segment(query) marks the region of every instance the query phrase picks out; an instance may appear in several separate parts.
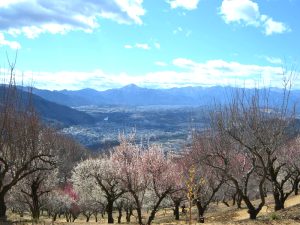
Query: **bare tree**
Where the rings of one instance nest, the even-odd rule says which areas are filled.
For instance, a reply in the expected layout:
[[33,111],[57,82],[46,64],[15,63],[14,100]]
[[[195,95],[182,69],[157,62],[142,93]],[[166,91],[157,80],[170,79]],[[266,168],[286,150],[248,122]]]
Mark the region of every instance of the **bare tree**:
[[39,171],[29,175],[22,180],[15,186],[12,188],[11,195],[14,195],[18,198],[15,200],[16,204],[25,204],[31,213],[33,219],[38,220],[40,216],[40,212],[43,208],[45,203],[45,196],[53,190],[58,183],[57,176],[57,170],[53,171]]
[[43,129],[39,121],[39,119],[32,107],[30,93],[25,98],[17,88],[14,82],[14,64],[11,65],[10,74],[11,78],[9,84],[1,86],[0,99],[1,97],[0,116],[0,220],[6,220],[6,206],[5,197],[11,188],[24,178],[29,175],[38,171],[43,171],[52,169],[55,164],[55,153],[54,149],[44,148],[39,148],[40,139]]
[[[280,159],[283,164],[282,165],[283,174],[280,176],[285,176],[286,177],[286,181],[285,183],[281,182],[283,183],[287,198],[294,190],[295,195],[299,195],[298,194],[300,179],[300,150],[299,152],[300,140],[298,135],[297,135],[286,143],[281,150],[280,154],[278,154],[278,158]],[[291,190],[288,192],[286,191]]]
[[87,158],[88,154],[88,151],[80,144],[70,137],[60,134],[56,134],[55,148],[57,149],[58,160],[57,165],[59,173],[58,174],[59,178],[62,183],[67,183],[68,181],[71,177],[73,168],[75,167],[77,163]]
[[[209,156],[223,162],[223,167],[215,164],[214,167],[221,169],[234,184],[239,194],[246,204],[249,210],[250,218],[254,219],[265,203],[265,193],[264,186],[267,179],[270,180],[273,187],[273,195],[275,202],[275,210],[284,208],[284,202],[288,194],[284,188],[284,185],[291,175],[282,172],[285,162],[279,161],[278,156],[280,150],[290,137],[289,128],[294,124],[294,113],[289,107],[289,93],[288,86],[285,86],[281,97],[276,104],[278,107],[270,102],[269,93],[268,89],[256,89],[250,93],[245,89],[233,96],[232,101],[227,105],[212,113],[212,131],[216,133],[211,135],[214,143],[211,147],[216,153]],[[240,172],[244,173],[243,178],[244,184],[241,188],[241,182],[232,174],[233,168],[229,168],[230,162],[234,159],[238,162],[237,156],[242,159],[246,163],[239,165],[246,170]],[[253,183],[257,182],[257,187],[261,201],[259,205],[255,208],[247,196],[246,189],[248,192],[248,185]]]
[[189,172],[192,168],[194,170],[194,174],[193,185],[194,189],[193,194],[193,201],[196,205],[198,210],[198,222],[204,222],[204,217],[203,219],[204,214],[208,208],[212,201],[214,201],[217,193],[225,181],[224,175],[217,170],[216,170],[204,163],[206,157],[202,153],[210,149],[203,149],[207,147],[202,141],[201,137],[197,138],[195,133],[193,140],[193,143],[190,149],[186,149],[185,153],[182,159],[182,161],[185,167],[185,173],[187,178],[189,176]]
[[[185,188],[181,187],[183,188],[177,189],[179,190],[175,192],[170,194],[169,196],[173,203],[174,209],[173,209],[175,220],[179,220],[180,218],[180,205],[187,199],[186,192]],[[185,184],[181,183],[183,184],[182,186]]]

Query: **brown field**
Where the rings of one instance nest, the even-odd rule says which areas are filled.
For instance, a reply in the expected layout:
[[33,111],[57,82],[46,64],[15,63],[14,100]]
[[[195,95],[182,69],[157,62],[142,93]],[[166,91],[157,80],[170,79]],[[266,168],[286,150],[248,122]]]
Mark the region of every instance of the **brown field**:
[[[300,196],[292,196],[287,200],[286,205],[286,209],[275,213],[273,210],[272,198],[269,196],[267,200],[268,204],[263,209],[260,213],[256,221],[250,221],[248,218],[247,209],[241,209],[239,210],[234,207],[227,207],[222,204],[217,205],[213,203],[208,211],[205,216],[205,224],[213,225],[230,224],[247,224],[251,225],[258,224],[270,224],[279,225],[296,224],[300,224]],[[74,223],[67,223],[64,218],[59,219],[55,222],[53,222],[49,219],[44,217],[41,220],[37,225],[92,225],[107,224],[106,219],[99,216],[99,220],[97,224],[92,216],[89,223],[85,222],[85,217],[80,216]],[[171,209],[167,209],[159,211],[153,224],[175,225],[184,224],[188,224],[186,216],[181,216],[181,220],[176,222],[173,218],[173,213]],[[7,224],[22,225],[32,225],[29,215],[22,218],[16,215],[10,214],[9,218],[12,222]],[[196,219],[196,209],[193,209],[193,224],[197,224]],[[131,224],[135,224],[135,218],[133,215]],[[0,222],[1,225],[7,225],[5,224]],[[127,225],[123,221],[122,224]],[[145,218],[147,215],[145,212]],[[114,217],[117,218],[117,215]]]

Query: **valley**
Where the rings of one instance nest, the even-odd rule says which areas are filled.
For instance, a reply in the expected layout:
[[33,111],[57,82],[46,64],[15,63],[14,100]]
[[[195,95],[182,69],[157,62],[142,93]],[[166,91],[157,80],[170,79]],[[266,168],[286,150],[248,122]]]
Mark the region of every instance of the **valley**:
[[85,113],[93,117],[96,123],[92,124],[75,125],[64,128],[61,132],[65,134],[70,135],[89,148],[93,150],[106,150],[118,144],[118,135],[121,133],[129,134],[136,131],[136,142],[145,144],[149,143],[162,145],[167,150],[173,150],[178,151],[191,140],[192,131],[202,129],[207,125],[208,120],[208,116],[203,107],[189,106],[112,106],[106,105],[108,106],[85,106],[75,107],[74,109]]
[[[65,117],[59,120],[54,120],[54,125],[57,121],[60,123],[59,128],[63,134],[69,135],[77,140],[85,146],[94,151],[104,151],[118,144],[118,137],[120,133],[129,134],[136,130],[136,142],[145,144],[149,143],[162,145],[165,150],[173,150],[177,151],[190,143],[191,135],[194,129],[201,130],[208,125],[208,111],[219,105],[227,105],[229,99],[233,96],[243,92],[248,97],[254,94],[255,89],[245,89],[230,87],[212,86],[214,87],[191,87],[164,89],[155,89],[143,88],[132,84],[120,88],[103,91],[99,91],[92,89],[85,89],[73,91],[68,90],[56,91],[33,89],[33,93],[41,97],[50,102],[67,107],[84,116],[77,120],[75,115],[70,118],[67,117],[72,115],[66,111],[62,111],[58,114]],[[271,89],[259,89],[258,93],[268,99],[271,108],[276,108],[281,98],[283,89],[269,88]],[[297,112],[299,109],[298,98],[299,94],[299,90],[292,90],[290,94],[290,101],[288,107],[292,110],[295,104]]]

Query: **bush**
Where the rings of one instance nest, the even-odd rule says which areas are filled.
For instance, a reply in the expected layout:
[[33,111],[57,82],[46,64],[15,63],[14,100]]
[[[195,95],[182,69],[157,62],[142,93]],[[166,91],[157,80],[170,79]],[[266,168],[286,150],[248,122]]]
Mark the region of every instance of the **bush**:
[[270,216],[271,221],[272,220],[277,220],[281,218],[275,213],[272,213]]

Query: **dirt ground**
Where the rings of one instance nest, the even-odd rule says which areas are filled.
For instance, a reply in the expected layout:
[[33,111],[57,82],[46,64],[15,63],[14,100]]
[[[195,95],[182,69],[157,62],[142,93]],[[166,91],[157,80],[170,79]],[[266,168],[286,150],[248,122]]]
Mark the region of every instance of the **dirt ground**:
[[[271,225],[285,225],[300,224],[300,196],[292,196],[287,200],[285,206],[287,207],[283,210],[276,212],[275,213],[273,209],[274,205],[271,197],[267,197],[267,206],[264,206],[261,212],[260,212],[256,221],[252,221],[248,219],[247,209],[243,208],[238,210],[235,206],[227,207],[222,204],[217,205],[213,203],[208,211],[205,216],[205,224],[212,225],[230,224],[237,225],[243,224],[256,225],[262,225],[266,224]],[[188,224],[186,216],[181,216],[181,220],[176,222],[173,218],[173,212],[171,209],[159,211],[153,224],[170,225],[179,225]],[[51,220],[43,217],[39,225],[92,225],[107,224],[106,219],[107,218],[101,219],[97,224],[92,216],[90,222],[86,223],[84,217],[80,217],[73,223],[69,223],[65,222],[65,219],[60,219],[56,222],[51,222]],[[30,220],[30,217],[21,218],[15,215],[10,215],[9,220],[14,221],[13,225],[31,225],[34,223],[30,222],[24,222],[24,218],[28,221]],[[193,225],[201,225],[196,223],[197,215],[196,209],[193,209]],[[131,225],[136,224],[134,216]],[[0,221],[0,225],[7,225],[3,224]],[[123,221],[122,224],[127,225]],[[23,222],[19,222],[22,220]]]

